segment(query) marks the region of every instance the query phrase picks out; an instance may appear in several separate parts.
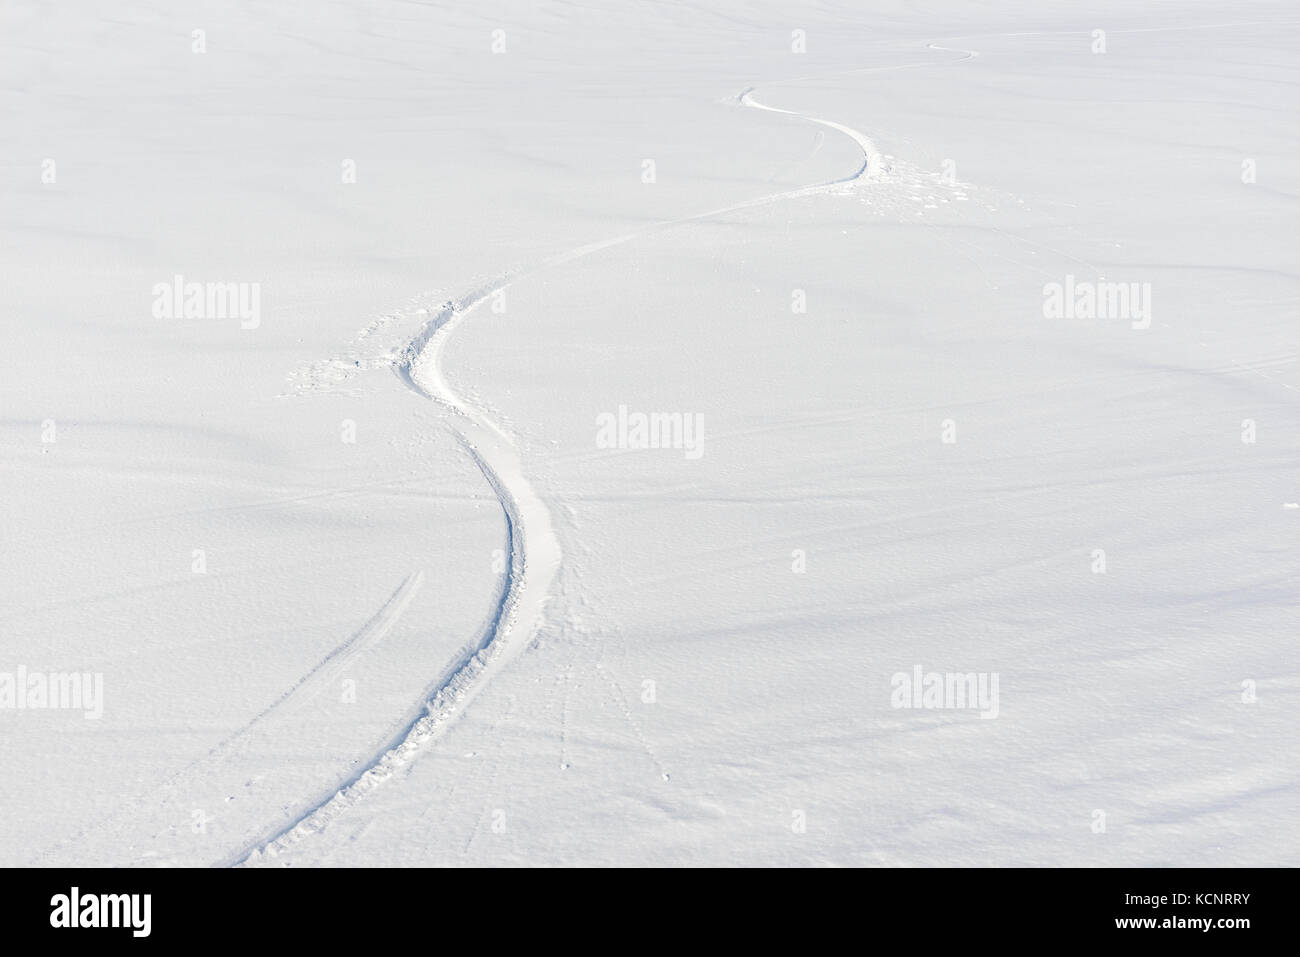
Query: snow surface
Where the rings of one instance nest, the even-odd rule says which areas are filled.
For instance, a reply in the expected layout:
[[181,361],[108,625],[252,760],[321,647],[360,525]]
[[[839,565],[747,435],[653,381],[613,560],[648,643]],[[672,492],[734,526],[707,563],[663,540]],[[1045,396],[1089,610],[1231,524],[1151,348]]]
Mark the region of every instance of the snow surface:
[[[1300,865],[1298,568],[1300,95],[1300,13],[1287,1],[714,3],[136,1],[126,5],[12,0],[0,7],[0,293],[5,335],[0,663],[0,865],[440,865],[445,864]],[[4,674],[102,674],[104,713],[4,705]],[[158,317],[155,286],[183,282],[257,284],[259,316]],[[901,708],[896,684],[916,671],[997,676],[997,708]],[[597,424],[623,410],[697,423],[694,446],[609,449]],[[1123,282],[1136,296],[1122,313],[1051,317],[1049,290]]]

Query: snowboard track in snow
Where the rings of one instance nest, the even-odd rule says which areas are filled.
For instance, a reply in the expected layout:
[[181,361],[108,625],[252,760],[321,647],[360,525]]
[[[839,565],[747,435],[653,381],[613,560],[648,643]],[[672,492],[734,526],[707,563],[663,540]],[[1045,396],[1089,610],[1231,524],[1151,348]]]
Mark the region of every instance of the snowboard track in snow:
[[[474,460],[502,507],[510,561],[497,605],[484,631],[455,657],[422,697],[415,719],[340,788],[291,821],[268,829],[264,836],[227,861],[227,865],[250,863],[273,856],[323,828],[402,768],[442,732],[481,690],[489,676],[527,645],[539,622],[562,557],[548,508],[524,476],[513,439],[484,412],[458,397],[444,380],[438,360],[449,334],[471,311],[498,291],[537,273],[673,227],[789,199],[833,191],[858,182],[875,180],[883,172],[884,158],[869,137],[844,124],[760,103],[750,86],[733,100],[745,107],[782,114],[829,128],[853,140],[863,153],[863,163],[850,175],[827,182],[786,190],[676,219],[656,222],[608,239],[589,243],[478,283],[458,298],[443,302],[391,364],[398,377],[414,392],[447,408],[458,421],[457,438]],[[970,61],[981,55],[978,50],[941,44],[969,38],[965,35],[927,42],[926,50],[959,55],[950,59],[832,71],[821,76],[897,71]],[[971,34],[969,39],[1064,35],[1085,31],[1065,31]],[[1128,33],[1207,29],[1240,24],[1189,25],[1112,32]],[[807,75],[782,82],[817,78]]]
[[[445,407],[455,417],[457,437],[497,497],[504,516],[509,562],[497,607],[485,630],[448,665],[421,700],[417,716],[369,762],[341,786],[291,821],[274,826],[250,846],[225,861],[226,866],[253,863],[275,856],[323,828],[408,764],[452,722],[486,684],[486,679],[526,646],[538,626],[562,557],[549,509],[525,477],[513,439],[484,412],[458,396],[443,378],[439,361],[446,340],[457,325],[485,300],[521,279],[667,229],[789,199],[834,191],[854,183],[876,179],[883,172],[884,158],[869,137],[844,124],[760,103],[751,86],[735,97],[734,102],[753,109],[782,114],[829,128],[853,140],[864,156],[861,164],[851,175],[812,185],[786,190],[680,218],[655,222],[614,237],[579,246],[524,268],[504,272],[440,306],[398,355],[392,367],[400,380],[415,393]],[[936,65],[930,61],[839,72],[848,73],[897,70]],[[972,59],[979,53],[930,45],[931,50],[963,54],[952,63]]]
[[457,436],[496,495],[503,512],[509,561],[498,604],[485,630],[443,672],[421,700],[420,715],[382,749],[379,755],[332,793],[287,824],[278,825],[224,863],[230,866],[272,857],[320,829],[387,780],[443,731],[485,684],[485,679],[525,646],[540,623],[544,605],[561,560],[561,551],[551,523],[549,508],[524,476],[512,438],[484,413],[456,395],[442,376],[438,358],[451,331],[480,303],[520,279],[665,229],[791,198],[810,195],[879,175],[883,156],[868,137],[846,125],[762,104],[755,99],[753,86],[736,97],[737,103],[750,108],[783,114],[833,129],[853,140],[863,153],[862,163],[850,176],[776,193],[677,219],[660,221],[603,241],[586,244],[545,259],[531,268],[503,273],[439,307],[403,349],[393,367],[399,379],[412,391],[447,408],[455,416]]

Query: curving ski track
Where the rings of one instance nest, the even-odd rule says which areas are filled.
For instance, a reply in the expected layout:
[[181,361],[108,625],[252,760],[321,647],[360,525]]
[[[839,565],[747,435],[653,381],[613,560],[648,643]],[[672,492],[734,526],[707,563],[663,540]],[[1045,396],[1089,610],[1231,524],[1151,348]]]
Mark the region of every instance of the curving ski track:
[[[550,257],[529,268],[502,274],[442,306],[403,350],[394,369],[411,390],[450,409],[460,420],[459,436],[502,505],[511,560],[501,598],[489,625],[472,646],[465,648],[434,683],[422,709],[426,713],[349,783],[288,825],[277,829],[227,863],[245,863],[279,852],[320,829],[381,784],[429,743],[482,688],[488,676],[525,645],[538,623],[562,556],[547,506],[525,478],[512,438],[484,413],[458,397],[444,379],[438,360],[447,336],[466,315],[494,293],[520,279],[670,227],[877,178],[883,169],[883,157],[868,136],[844,124],[763,104],[755,98],[753,86],[735,98],[742,106],[791,116],[835,130],[853,140],[863,152],[863,162],[851,175],[814,185],[787,190],[677,219],[662,221]],[[834,72],[838,75],[911,69],[935,65],[933,60]],[[973,49],[944,46],[938,41],[926,43],[930,51],[959,54],[951,63],[973,60],[981,54]],[[1237,23],[1114,31],[1119,33],[1210,29]],[[1054,35],[1043,31],[970,35],[988,38]],[[790,82],[816,77],[794,77]]]
[[321,829],[388,779],[432,741],[481,690],[489,676],[522,650],[537,627],[562,557],[548,507],[526,478],[512,437],[483,412],[456,394],[443,376],[439,359],[449,334],[474,309],[493,294],[520,279],[670,227],[827,190],[879,176],[884,160],[869,137],[844,124],[762,104],[755,98],[752,86],[735,99],[745,107],[791,116],[835,130],[853,140],[864,154],[861,165],[850,175],[830,181],[783,191],[677,219],[660,221],[608,239],[587,244],[545,259],[530,268],[504,273],[443,304],[401,352],[393,370],[411,390],[448,408],[456,417],[458,436],[502,505],[511,559],[499,604],[485,631],[450,664],[425,697],[424,712],[365,768],[332,794],[287,825],[279,826],[225,863],[243,864],[274,856]]

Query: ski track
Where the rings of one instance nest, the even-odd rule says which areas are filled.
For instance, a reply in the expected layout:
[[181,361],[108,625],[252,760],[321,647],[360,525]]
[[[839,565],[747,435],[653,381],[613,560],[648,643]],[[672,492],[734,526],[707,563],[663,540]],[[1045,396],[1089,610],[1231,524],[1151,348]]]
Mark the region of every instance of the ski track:
[[[374,615],[359,629],[338,645],[275,700],[241,727],[210,748],[206,755],[182,767],[155,787],[154,794],[164,793],[163,804],[173,801],[176,792],[186,783],[186,777],[214,762],[228,761],[239,750],[234,748],[256,727],[270,716],[292,712],[315,700],[349,664],[384,638],[404,613],[425,579],[423,571],[416,571],[408,575]],[[90,823],[68,839],[48,848],[29,861],[28,866],[41,866],[52,856],[96,830],[103,830],[130,812],[130,808],[123,808],[119,814],[108,819]]]
[[[458,439],[474,460],[502,506],[511,561],[500,600],[491,621],[473,646],[463,649],[422,698],[421,715],[344,786],[287,825],[274,829],[225,864],[243,865],[273,857],[326,826],[409,763],[454,720],[499,669],[520,652],[539,625],[550,588],[563,558],[549,509],[526,478],[513,438],[485,413],[457,395],[444,378],[439,359],[448,336],[468,314],[497,292],[529,276],[676,226],[878,179],[884,169],[884,157],[869,137],[847,125],[759,102],[751,86],[734,99],[745,107],[790,116],[837,131],[862,149],[863,163],[849,176],[817,184],[791,189],[672,220],[664,220],[546,258],[533,266],[505,272],[442,304],[392,362],[395,373],[412,391],[447,408],[458,419]],[[965,36],[927,42],[928,51],[960,54],[946,63],[966,62],[981,55],[977,50],[940,45]],[[864,68],[817,75],[844,75],[912,69],[938,65],[931,61]],[[1128,33],[1207,29],[1240,24],[1214,24],[1114,31]],[[1084,31],[972,34],[984,38],[1071,35]],[[670,776],[642,736],[647,754],[667,781]],[[797,77],[783,82],[815,78]]]
[[[472,701],[491,676],[522,650],[539,624],[563,555],[547,505],[527,480],[513,438],[484,412],[459,397],[443,377],[440,360],[445,342],[457,325],[486,299],[520,279],[675,226],[824,191],[880,175],[884,158],[869,137],[844,124],[762,104],[754,96],[752,86],[735,98],[742,106],[791,116],[835,130],[851,139],[862,150],[863,162],[850,175],[819,184],[787,190],[676,219],[660,221],[614,237],[586,244],[543,260],[530,268],[506,272],[441,305],[400,353],[392,368],[410,390],[447,408],[457,417],[458,438],[479,468],[501,504],[511,559],[501,597],[491,622],[474,645],[451,663],[422,700],[421,715],[368,765],[334,793],[285,826],[278,826],[224,863],[228,866],[253,863],[276,855],[323,828],[408,763]],[[654,758],[664,779],[669,776]]]
[[316,699],[350,663],[385,636],[405,612],[424,581],[424,571],[415,571],[404,580],[385,603],[361,629],[332,651],[278,699],[213,749],[212,753],[218,753],[248,732],[274,710],[290,703],[288,710],[292,711]]

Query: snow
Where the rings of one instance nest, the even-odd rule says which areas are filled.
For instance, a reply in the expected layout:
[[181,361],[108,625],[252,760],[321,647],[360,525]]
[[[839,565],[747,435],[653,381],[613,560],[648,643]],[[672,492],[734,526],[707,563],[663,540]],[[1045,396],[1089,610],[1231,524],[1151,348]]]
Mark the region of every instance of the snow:
[[[7,114],[0,205],[5,335],[0,666],[0,865],[1293,865],[1300,863],[1295,586],[1297,407],[1295,204],[1300,192],[1296,13],[1284,2],[1092,3],[971,2],[571,4],[140,2],[122,10],[18,0],[0,10],[0,91]],[[102,712],[5,704],[5,674],[102,676]],[[677,443],[601,442],[600,425],[627,412],[699,423],[699,456]],[[209,297],[231,285],[258,312],[156,310],[177,275]],[[971,700],[914,696],[916,675],[977,677]]]

